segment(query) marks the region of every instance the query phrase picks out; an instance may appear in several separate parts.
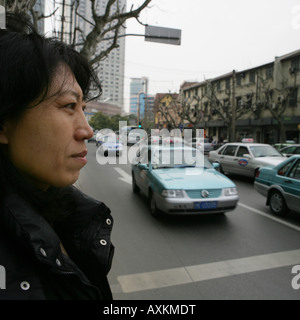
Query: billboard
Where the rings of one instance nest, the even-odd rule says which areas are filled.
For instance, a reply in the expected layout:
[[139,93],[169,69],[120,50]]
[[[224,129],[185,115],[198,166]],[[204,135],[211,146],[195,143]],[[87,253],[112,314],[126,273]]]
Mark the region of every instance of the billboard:
[[174,29],[161,27],[151,26],[147,25],[145,28],[145,41],[152,42],[169,44],[176,45],[181,45],[181,30],[179,29]]

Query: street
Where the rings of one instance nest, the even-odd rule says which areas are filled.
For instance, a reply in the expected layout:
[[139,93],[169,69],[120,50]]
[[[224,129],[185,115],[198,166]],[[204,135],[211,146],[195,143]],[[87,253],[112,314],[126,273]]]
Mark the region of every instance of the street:
[[229,299],[300,299],[299,280],[296,273],[292,273],[292,267],[300,263],[300,215],[295,213],[283,218],[274,217],[265,205],[265,199],[253,189],[253,180],[244,177],[230,176],[237,186],[240,198],[238,207],[225,215],[181,216],[166,216],[155,218],[151,216],[147,202],[143,196],[134,194],[131,187],[131,164],[113,164],[100,165],[96,160],[96,147],[94,143],[88,143],[88,164],[82,169],[77,186],[85,193],[103,202],[111,209],[114,220],[112,241],[115,246],[115,254],[109,279],[115,300],[198,300]]

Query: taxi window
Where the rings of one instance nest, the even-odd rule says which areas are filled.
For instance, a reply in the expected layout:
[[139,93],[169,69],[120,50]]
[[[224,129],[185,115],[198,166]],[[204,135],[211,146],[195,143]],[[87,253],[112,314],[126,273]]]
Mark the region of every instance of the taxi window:
[[296,151],[296,147],[289,147],[285,149],[281,152],[290,154],[294,153],[295,149]]
[[238,157],[243,157],[244,154],[249,154],[248,148],[243,146],[241,146],[238,151],[237,156]]
[[227,146],[227,147],[223,153],[223,155],[232,156],[234,156],[237,148],[237,146],[235,146],[229,145],[231,146]]
[[227,146],[223,146],[223,148],[222,146],[218,153],[220,156],[222,154],[226,147]]
[[300,180],[300,161],[299,159],[292,169],[288,175],[288,177],[298,180]]
[[293,162],[294,161],[291,161],[278,170],[278,175],[285,176],[289,170]]

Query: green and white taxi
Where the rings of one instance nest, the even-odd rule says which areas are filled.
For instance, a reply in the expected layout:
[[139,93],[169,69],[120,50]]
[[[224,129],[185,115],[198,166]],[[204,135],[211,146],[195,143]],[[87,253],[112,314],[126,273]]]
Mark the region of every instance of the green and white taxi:
[[300,213],[300,155],[296,155],[286,159],[286,160],[280,164],[274,167],[269,167],[261,168],[257,173],[254,184],[255,189],[261,194],[267,198],[266,204],[269,206],[273,214],[280,215],[284,215],[288,214],[290,210]]
[[137,157],[132,165],[132,184],[133,192],[137,193],[141,192],[147,197],[152,215],[156,216],[163,212],[169,214],[201,214],[206,213],[219,214],[234,210],[236,208],[239,198],[236,186],[230,179],[216,170],[217,164],[211,164],[205,155],[195,148],[180,146],[169,147],[163,146],[142,146],[137,154]]

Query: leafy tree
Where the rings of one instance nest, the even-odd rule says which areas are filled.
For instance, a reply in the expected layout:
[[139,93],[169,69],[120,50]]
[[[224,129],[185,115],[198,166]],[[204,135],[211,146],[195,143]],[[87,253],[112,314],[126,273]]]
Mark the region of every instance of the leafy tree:
[[98,112],[93,116],[89,122],[90,125],[95,129],[99,130],[107,128],[111,128],[111,122],[110,118],[106,115],[105,116],[102,112]]
[[112,116],[105,115],[101,112],[98,112],[93,116],[89,122],[89,123],[93,128],[98,130],[105,129],[107,128],[112,130],[115,131],[119,130],[119,122],[122,121],[127,121],[127,123],[130,123],[130,116],[124,116],[126,117],[117,114]]

